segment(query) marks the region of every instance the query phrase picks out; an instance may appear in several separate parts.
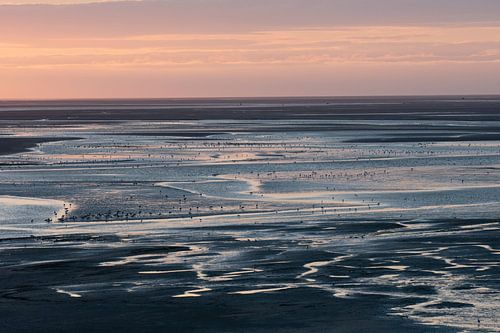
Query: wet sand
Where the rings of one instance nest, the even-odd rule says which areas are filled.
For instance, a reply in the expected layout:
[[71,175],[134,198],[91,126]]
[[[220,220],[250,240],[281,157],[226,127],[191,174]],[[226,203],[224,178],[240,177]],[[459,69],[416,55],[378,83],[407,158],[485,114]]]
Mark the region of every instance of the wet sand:
[[[287,226],[281,225],[240,226],[234,225],[179,230],[164,234],[137,237],[112,235],[96,237],[90,234],[3,240],[1,279],[2,290],[0,308],[5,315],[1,326],[8,331],[24,332],[31,331],[75,330],[104,332],[115,330],[152,332],[157,330],[227,332],[243,329],[258,332],[281,331],[319,332],[330,331],[347,332],[365,330],[372,332],[454,332],[458,330],[438,326],[422,326],[389,313],[390,309],[424,302],[437,291],[434,286],[421,284],[402,286],[388,284],[379,290],[370,291],[370,282],[350,286],[350,278],[356,276],[374,279],[391,274],[406,274],[403,263],[384,266],[381,251],[394,251],[393,259],[413,260],[411,256],[397,255],[398,251],[420,248],[432,238],[416,235],[436,227],[429,226],[403,239],[390,236],[390,231],[401,227],[394,221],[369,221],[361,229],[356,220],[339,223],[329,222],[302,225],[296,221]],[[225,263],[199,273],[202,263],[214,260],[216,252],[241,252],[241,264],[251,265],[250,269],[241,268],[236,272],[228,272]],[[341,236],[333,251],[306,246],[314,234],[322,231],[327,225],[340,227],[336,237]],[[281,228],[291,234],[310,235],[305,244],[290,240],[269,240],[262,236],[272,234]],[[242,236],[249,231],[263,235],[252,241],[239,241],[227,235],[232,231]],[[429,271],[450,270],[432,260],[421,265]],[[374,231],[388,231],[386,240],[374,240]],[[478,225],[480,221],[455,221],[455,228],[461,225]],[[456,235],[432,239],[441,243],[456,240]],[[441,280],[438,273],[421,273],[437,281]],[[360,233],[370,233],[365,244],[359,241]],[[194,297],[177,297],[192,289]],[[400,292],[409,293],[412,297],[400,298]],[[425,246],[429,252],[435,247],[431,244]],[[334,282],[327,282],[334,273]],[[174,246],[163,246],[168,243],[179,244]],[[200,251],[197,246],[209,247]]]
[[306,99],[0,102],[1,145],[4,153],[0,160],[0,332],[97,331],[248,332],[499,332],[499,277],[500,145],[500,98],[482,97]]
[[50,142],[56,142],[70,140],[77,140],[80,138],[50,138],[36,137],[32,138],[22,137],[0,137],[0,155],[7,155],[19,153],[26,152],[40,144]]
[[457,132],[448,136],[443,135],[439,136],[434,136],[430,135],[426,136],[421,136],[417,135],[409,137],[392,137],[372,138],[368,138],[346,141],[352,143],[386,143],[409,142],[454,142],[487,141],[496,141],[500,140],[500,133],[496,134],[470,134]]
[[6,120],[70,120],[74,121],[91,120],[204,120],[227,119],[252,120],[309,119],[349,120],[372,119],[376,120],[389,119],[414,120],[445,120],[458,117],[464,121],[498,121],[500,117],[498,111],[500,104],[500,96],[457,96],[414,97],[317,97],[295,98],[266,98],[186,99],[118,100],[93,100],[80,101],[76,100],[46,101],[0,101],[0,118]]

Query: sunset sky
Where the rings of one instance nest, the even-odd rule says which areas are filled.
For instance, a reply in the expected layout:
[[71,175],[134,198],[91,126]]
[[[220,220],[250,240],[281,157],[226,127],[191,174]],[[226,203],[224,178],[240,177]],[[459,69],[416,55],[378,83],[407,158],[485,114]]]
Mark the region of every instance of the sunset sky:
[[194,97],[255,96],[459,94],[500,94],[500,0],[155,0],[133,1],[21,0],[0,0],[0,99]]

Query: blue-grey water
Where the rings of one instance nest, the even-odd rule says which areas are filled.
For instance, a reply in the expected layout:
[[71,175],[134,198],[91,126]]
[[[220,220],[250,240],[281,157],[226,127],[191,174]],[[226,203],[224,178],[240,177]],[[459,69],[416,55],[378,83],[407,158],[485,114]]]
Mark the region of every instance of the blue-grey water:
[[[194,331],[330,331],[428,331],[499,332],[499,327],[500,133],[500,102],[497,97],[463,98],[404,98],[310,100],[126,101],[0,103],[0,149],[5,150],[0,157],[0,308],[7,316],[0,318],[1,331],[70,330],[72,322],[87,330],[123,329]],[[64,317],[70,323],[55,325]]]

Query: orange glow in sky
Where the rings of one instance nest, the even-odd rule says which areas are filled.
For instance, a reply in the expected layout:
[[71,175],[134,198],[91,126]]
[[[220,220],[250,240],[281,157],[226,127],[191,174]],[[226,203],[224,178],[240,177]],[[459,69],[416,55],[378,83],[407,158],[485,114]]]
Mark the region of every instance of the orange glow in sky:
[[[376,6],[366,0],[340,1],[271,0],[250,2],[239,0],[191,0],[115,2],[85,4],[80,1],[13,1],[0,1],[0,98],[28,98],[186,97],[332,95],[455,94],[500,94],[500,22],[500,5],[498,1],[443,0],[434,9],[432,0],[400,1],[398,7],[393,0],[383,0]],[[35,5],[26,3],[46,3]]]

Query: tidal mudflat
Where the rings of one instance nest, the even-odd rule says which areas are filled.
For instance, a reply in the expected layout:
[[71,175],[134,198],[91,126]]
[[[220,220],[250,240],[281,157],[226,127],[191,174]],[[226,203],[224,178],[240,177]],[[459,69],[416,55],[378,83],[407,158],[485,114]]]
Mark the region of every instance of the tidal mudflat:
[[413,98],[200,100],[0,102],[0,332],[110,331],[291,332],[500,332],[500,236],[500,97]]

